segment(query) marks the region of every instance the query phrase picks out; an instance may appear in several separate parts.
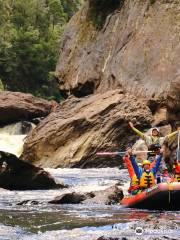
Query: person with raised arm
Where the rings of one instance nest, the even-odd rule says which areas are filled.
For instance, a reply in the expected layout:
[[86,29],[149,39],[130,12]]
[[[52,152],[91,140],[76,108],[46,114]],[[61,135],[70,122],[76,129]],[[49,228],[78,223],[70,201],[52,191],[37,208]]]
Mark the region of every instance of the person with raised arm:
[[153,144],[159,144],[161,146],[163,145],[164,141],[169,139],[176,135],[180,129],[180,127],[178,127],[178,130],[171,133],[163,137],[160,136],[160,132],[158,128],[156,127],[152,128],[151,133],[151,135],[148,135],[140,131],[136,128],[135,128],[133,123],[131,122],[129,122],[129,125],[134,132],[140,137],[144,140],[148,148],[150,149]]

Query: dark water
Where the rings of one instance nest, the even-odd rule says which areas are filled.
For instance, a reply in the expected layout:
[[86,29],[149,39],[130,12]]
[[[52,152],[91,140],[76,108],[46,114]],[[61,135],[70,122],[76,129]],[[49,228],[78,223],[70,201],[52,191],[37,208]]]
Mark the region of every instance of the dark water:
[[[123,236],[127,239],[180,239],[180,212],[168,212],[146,211],[142,211],[135,209],[127,209],[123,208],[119,205],[114,206],[98,205],[52,205],[48,204],[49,200],[62,193],[74,191],[81,192],[88,192],[94,190],[99,190],[104,189],[120,181],[124,190],[127,188],[128,176],[126,170],[124,170],[105,168],[107,169],[87,169],[83,170],[79,169],[49,169],[50,173],[59,181],[72,185],[72,188],[64,190],[23,191],[1,191],[0,198],[0,240],[12,239],[36,239],[34,240],[49,239],[55,240],[62,239],[72,240],[77,239],[83,240],[96,239],[101,236],[107,236],[122,239]],[[40,202],[38,205],[28,204],[24,206],[20,206],[16,204],[24,200],[34,200]]]

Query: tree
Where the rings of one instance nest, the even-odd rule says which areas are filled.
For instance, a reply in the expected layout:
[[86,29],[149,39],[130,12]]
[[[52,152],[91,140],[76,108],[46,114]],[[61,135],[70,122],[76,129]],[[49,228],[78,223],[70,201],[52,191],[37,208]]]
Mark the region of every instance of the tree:
[[[16,91],[29,92],[41,97],[50,98],[56,98],[58,101],[60,97],[57,85],[52,73],[54,71],[58,55],[58,48],[60,37],[71,13],[77,10],[75,3],[80,1],[72,1],[48,0],[30,0],[26,1],[22,0],[5,0],[7,1],[0,0],[0,78],[4,86],[7,90]],[[65,4],[67,8],[66,12]]]

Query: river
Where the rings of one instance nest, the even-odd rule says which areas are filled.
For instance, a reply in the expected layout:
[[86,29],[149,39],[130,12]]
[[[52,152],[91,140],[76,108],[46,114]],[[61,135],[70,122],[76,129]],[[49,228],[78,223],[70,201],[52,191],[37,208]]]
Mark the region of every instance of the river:
[[[105,189],[110,186],[119,183],[125,191],[127,189],[128,175],[125,169],[120,170],[117,168],[106,168],[104,169],[46,169],[55,177],[56,181],[63,182],[72,186],[68,189],[58,190],[18,191],[11,191],[1,190],[0,199],[0,240],[12,240],[16,239],[23,240],[42,240],[46,239],[55,240],[72,240],[76,239],[81,240],[97,239],[102,236],[123,239],[180,239],[180,212],[169,212],[149,211],[133,209],[126,209],[119,205],[110,206],[102,205],[85,205],[81,204],[75,205],[52,205],[47,202],[62,193],[75,191],[78,192],[86,192]],[[25,200],[39,201],[38,204],[31,202],[26,205],[18,205],[16,204]]]
[[[60,194],[76,191],[77,192],[88,192],[98,190],[103,190],[117,183],[120,184],[125,194],[128,187],[129,177],[126,169],[110,168],[100,169],[47,169],[58,182],[63,182],[71,186],[70,188],[61,190],[15,191],[9,191],[0,189],[0,240],[72,240],[95,240],[102,236],[108,236],[114,238],[125,239],[158,239],[180,239],[180,212],[169,212],[149,211],[133,209],[126,209],[119,205],[106,206],[101,204],[97,205],[85,205],[81,204],[75,205],[52,205],[47,202]],[[0,150],[11,152],[18,156],[22,153],[24,137],[26,137],[27,129],[23,130],[25,124],[21,122],[0,128]],[[31,200],[28,205],[16,205],[25,200]]]

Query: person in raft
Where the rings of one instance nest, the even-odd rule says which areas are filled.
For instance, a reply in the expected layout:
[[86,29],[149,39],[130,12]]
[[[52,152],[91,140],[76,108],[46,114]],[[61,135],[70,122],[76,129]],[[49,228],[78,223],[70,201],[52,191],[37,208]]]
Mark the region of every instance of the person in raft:
[[129,158],[128,147],[127,151],[127,155],[126,153],[123,158],[124,164],[128,171],[131,181],[130,180],[130,185],[128,189],[128,192],[132,195],[136,195],[138,193],[139,189],[139,180],[136,175],[134,171],[134,169],[131,162]]
[[[127,151],[123,158],[123,159],[125,166],[127,169],[131,180],[130,185],[128,191],[131,195],[135,195],[140,191],[139,186],[139,180],[136,175],[130,159],[129,156],[130,156],[128,152],[129,149],[131,153],[131,148],[127,148]],[[150,163],[150,167],[152,168],[154,166],[155,162],[156,161],[154,161]],[[140,167],[143,165],[139,163],[138,162],[138,166]]]
[[151,150],[151,146],[154,144],[159,144],[161,146],[163,145],[164,141],[169,139],[176,135],[180,129],[180,127],[178,127],[178,130],[173,132],[172,133],[167,135],[163,137],[160,136],[160,133],[158,128],[154,127],[151,131],[151,135],[149,136],[143,133],[134,127],[133,123],[131,122],[129,122],[129,125],[135,133],[141,137],[145,142],[148,148]]
[[138,166],[136,159],[134,155],[132,155],[132,149],[128,149],[127,153],[126,154],[129,158],[131,162],[135,173],[139,181],[139,186],[138,190],[140,190],[135,192],[137,193],[151,187],[156,184],[156,174],[157,172],[163,156],[164,148],[161,148],[160,153],[157,157],[156,160],[155,164],[152,168],[151,165],[151,164],[149,160],[144,160],[142,163],[142,167]]

